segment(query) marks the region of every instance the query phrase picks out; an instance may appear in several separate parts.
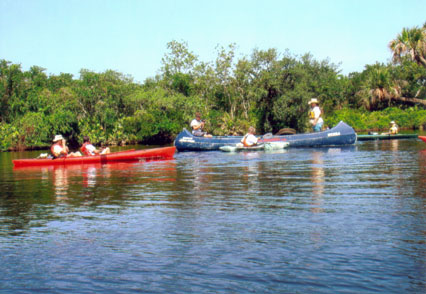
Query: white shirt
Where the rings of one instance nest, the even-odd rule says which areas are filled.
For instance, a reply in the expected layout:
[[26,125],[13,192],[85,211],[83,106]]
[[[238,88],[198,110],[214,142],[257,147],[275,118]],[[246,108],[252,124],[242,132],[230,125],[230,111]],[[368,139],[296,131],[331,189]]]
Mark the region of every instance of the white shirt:
[[247,145],[251,146],[257,144],[258,140],[258,138],[252,134],[249,134],[245,136],[241,141],[243,143],[245,137],[245,141]]
[[[198,119],[194,119],[192,120],[190,125],[193,130],[195,128],[193,127],[197,127],[201,126],[201,123],[203,122],[196,120]],[[196,129],[201,131],[201,128],[198,128]]]
[[57,153],[58,155],[63,151],[63,147],[57,144],[55,144],[53,148],[53,152],[56,156]]
[[[198,121],[197,119],[193,119],[190,125],[192,129],[192,134],[195,134],[199,132],[203,132],[202,127],[202,121]],[[195,130],[194,127],[197,127]]]
[[313,124],[314,120],[318,118],[317,123],[322,123],[323,121],[322,117],[320,117],[321,115],[321,111],[319,107],[320,106],[316,106],[311,110],[314,114],[314,118],[312,119],[310,119],[310,123]]
[[85,147],[88,152],[92,155],[96,155],[95,154],[96,147],[95,146],[91,144],[87,144]]

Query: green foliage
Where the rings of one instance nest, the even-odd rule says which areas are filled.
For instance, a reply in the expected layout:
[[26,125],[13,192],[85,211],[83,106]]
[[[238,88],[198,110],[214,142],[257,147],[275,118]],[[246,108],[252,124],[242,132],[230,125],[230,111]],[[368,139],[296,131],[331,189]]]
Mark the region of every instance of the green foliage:
[[232,119],[230,115],[229,114],[225,112],[220,116],[220,120],[218,121],[214,120],[219,124],[219,128],[216,128],[212,133],[215,135],[243,135],[247,133],[249,127],[252,126],[256,126],[256,124],[255,120],[250,121],[245,119]]
[[378,111],[370,112],[363,110],[350,109],[346,108],[341,110],[335,111],[332,115],[327,117],[325,120],[326,125],[330,127],[335,126],[339,121],[343,121],[349,124],[357,131],[378,130],[388,130],[390,121],[395,121],[400,128],[406,128],[413,129],[426,124],[426,110],[414,107],[403,110],[394,106],[383,111]]
[[19,131],[15,127],[10,124],[4,123],[0,123],[0,150],[2,151],[6,151],[11,149],[15,147],[16,146],[20,135]]
[[51,134],[51,127],[48,120],[43,113],[39,112],[28,112],[21,118],[16,122],[16,128],[19,134],[17,142],[17,148],[20,149],[27,147],[44,146],[48,145],[44,142],[50,142],[52,137],[48,135]]
[[338,67],[328,60],[315,60],[311,54],[295,56],[286,51],[282,54],[275,49],[260,50],[256,49],[248,56],[237,57],[235,43],[226,47],[218,46],[215,60],[208,62],[199,61],[197,56],[188,49],[187,43],[174,41],[167,44],[168,53],[163,58],[159,76],[147,79],[143,84],[134,83],[132,78],[111,70],[98,73],[83,68],[76,80],[71,74],[47,75],[44,68],[34,66],[24,72],[19,65],[0,59],[0,150],[51,145],[51,138],[56,134],[61,134],[74,144],[81,143],[83,135],[88,135],[95,144],[119,144],[143,142],[156,144],[170,143],[183,127],[188,128],[196,112],[201,112],[206,122],[205,130],[215,135],[245,134],[249,126],[255,126],[258,134],[277,131],[282,128],[294,128],[299,132],[308,131],[308,101],[314,97],[319,99],[326,125],[331,127],[342,120],[359,130],[378,129],[387,129],[390,121],[395,120],[402,128],[416,128],[426,124],[426,67],[424,61],[424,38],[417,27],[410,36],[403,34],[392,43],[395,63],[366,65],[364,71],[346,76],[339,74]]
[[183,127],[187,127],[187,123],[193,118],[194,113],[203,107],[201,100],[193,96],[187,97],[181,94],[175,93],[171,93],[161,88],[155,88],[146,90],[139,90],[128,97],[129,108],[133,108],[134,114],[123,119],[123,133],[131,137],[135,134],[135,139],[140,142],[153,141],[152,137],[161,142],[167,141],[171,141],[175,135],[181,131]]
[[89,118],[78,121],[78,128],[80,131],[79,141],[83,143],[83,136],[88,136],[90,139],[92,143],[96,145],[106,141],[107,136],[105,132],[100,123],[95,121],[94,119]]

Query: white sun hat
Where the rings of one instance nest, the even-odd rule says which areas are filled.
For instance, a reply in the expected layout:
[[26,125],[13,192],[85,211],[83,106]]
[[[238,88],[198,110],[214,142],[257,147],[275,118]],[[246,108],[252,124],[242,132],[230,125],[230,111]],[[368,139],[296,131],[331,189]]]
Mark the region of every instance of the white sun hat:
[[53,140],[53,142],[56,142],[60,140],[64,140],[65,139],[61,136],[63,135],[56,135]]
[[319,100],[318,102],[317,98],[311,98],[311,100],[307,103],[310,105],[313,103],[319,104]]

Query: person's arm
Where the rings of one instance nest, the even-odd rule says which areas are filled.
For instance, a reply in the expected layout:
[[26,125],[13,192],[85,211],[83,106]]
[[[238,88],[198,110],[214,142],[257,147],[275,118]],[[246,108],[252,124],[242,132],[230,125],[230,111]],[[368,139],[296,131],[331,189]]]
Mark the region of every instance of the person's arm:
[[101,152],[100,150],[96,149],[96,148],[93,144],[89,143],[91,144],[86,145],[86,148],[91,155],[98,154]]
[[68,147],[66,145],[66,141],[64,140],[62,140],[62,149],[60,153],[63,154],[67,155],[69,151]]

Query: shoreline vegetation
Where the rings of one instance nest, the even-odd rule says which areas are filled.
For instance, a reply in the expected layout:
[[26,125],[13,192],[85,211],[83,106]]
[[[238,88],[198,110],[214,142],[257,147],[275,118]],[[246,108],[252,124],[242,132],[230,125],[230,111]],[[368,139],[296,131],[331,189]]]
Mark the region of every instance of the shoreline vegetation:
[[34,150],[49,147],[55,134],[62,134],[73,148],[81,145],[83,136],[89,136],[93,144],[105,146],[133,144],[170,144],[183,128],[187,128],[195,113],[200,111],[206,122],[206,130],[213,135],[243,135],[250,126],[255,126],[259,133],[276,133],[283,128],[291,128],[300,133],[309,131],[308,117],[309,101],[313,96],[319,100],[326,126],[331,128],[341,120],[352,126],[358,132],[388,130],[390,121],[395,120],[401,129],[425,130],[426,123],[426,23],[421,27],[405,28],[388,45],[393,62],[366,65],[363,71],[342,75],[338,67],[328,60],[317,61],[309,52],[299,57],[292,54],[287,50],[283,54],[275,49],[262,50],[254,49],[250,55],[236,58],[236,44],[217,48],[217,58],[211,62],[202,61],[190,50],[185,42],[172,41],[167,44],[168,51],[163,58],[159,74],[140,83],[134,82],[132,77],[110,70],[100,73],[82,69],[78,78],[70,74],[47,75],[44,68],[33,66],[27,71],[23,71],[20,64],[15,64],[0,58],[0,150]]

